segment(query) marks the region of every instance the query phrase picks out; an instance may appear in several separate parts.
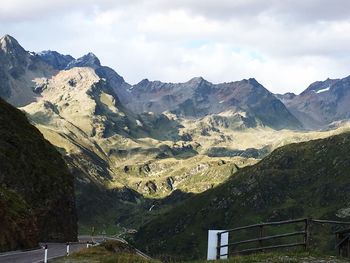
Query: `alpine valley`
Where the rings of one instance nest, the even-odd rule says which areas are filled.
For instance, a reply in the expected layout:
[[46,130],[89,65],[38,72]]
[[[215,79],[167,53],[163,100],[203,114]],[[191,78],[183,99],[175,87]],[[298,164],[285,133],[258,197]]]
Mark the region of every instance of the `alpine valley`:
[[[157,228],[150,229],[155,223],[165,227],[160,217],[165,215],[175,230],[176,220],[168,214],[172,211],[180,215],[193,199],[195,211],[199,211],[206,202],[218,202],[233,189],[236,182],[239,188],[236,194],[242,200],[248,196],[244,189],[248,172],[264,171],[264,176],[258,180],[268,179],[269,174],[266,167],[272,164],[279,171],[283,158],[278,158],[285,152],[299,153],[293,148],[299,144],[285,145],[326,138],[349,131],[350,105],[350,77],[313,83],[301,94],[272,94],[254,78],[224,83],[214,84],[200,77],[195,77],[184,83],[166,83],[145,79],[134,85],[129,84],[113,69],[102,65],[98,57],[91,53],[77,59],[54,51],[44,51],[37,53],[26,51],[13,37],[6,35],[0,39],[0,96],[9,103],[23,111],[29,120],[62,155],[68,168],[75,178],[75,194],[79,228],[79,233],[88,233],[93,226],[99,232],[104,231],[114,234],[124,228],[142,229],[137,240],[145,241],[145,235],[155,236],[160,233],[166,235]],[[313,143],[301,144],[302,153],[310,148],[321,151],[320,140]],[[344,145],[348,143],[348,137],[335,137],[334,142]],[[146,247],[151,253],[161,246],[156,242]],[[188,222],[198,223],[194,214],[188,214]],[[271,184],[284,184],[276,174]],[[185,238],[189,235],[181,224],[181,236]],[[203,236],[203,232],[194,227],[193,234]],[[238,206],[238,201],[228,199],[229,205]],[[169,248],[170,253],[179,253],[175,248]],[[300,178],[296,178],[294,184],[302,183]],[[320,160],[324,162],[327,158],[320,154]],[[333,138],[325,141],[330,146]],[[208,219],[207,225],[216,225]],[[256,203],[259,209],[265,204]],[[268,218],[259,214],[259,219]],[[286,172],[280,172],[284,179]],[[219,198],[212,197],[219,192]]]

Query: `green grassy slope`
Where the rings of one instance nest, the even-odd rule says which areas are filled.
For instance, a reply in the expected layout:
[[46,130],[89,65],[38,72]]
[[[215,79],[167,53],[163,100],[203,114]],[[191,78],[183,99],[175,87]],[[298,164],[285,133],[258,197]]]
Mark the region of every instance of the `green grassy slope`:
[[109,240],[102,243],[100,245],[84,249],[80,251],[74,253],[66,257],[59,258],[54,260],[53,262],[58,263],[77,263],[82,262],[97,263],[161,263],[157,260],[149,260],[144,258],[137,254],[135,249],[131,247],[127,244],[116,241]]
[[52,145],[44,139],[42,135],[34,126],[30,125],[23,113],[0,99],[0,216],[0,250],[23,248],[33,246],[39,241],[53,241],[76,240],[77,232],[77,219],[75,210],[74,187],[74,181],[62,157]]
[[[206,254],[207,229],[226,229],[232,227],[267,221],[273,221],[307,216],[316,218],[350,220],[350,158],[349,154],[350,144],[350,132],[325,139],[290,145],[279,148],[256,165],[244,168],[237,173],[229,180],[216,188],[190,198],[187,202],[170,211],[164,216],[153,221],[141,228],[136,237],[136,242],[139,247],[154,255],[161,253],[179,258],[204,258]],[[322,240],[322,236],[316,236],[315,239]]]

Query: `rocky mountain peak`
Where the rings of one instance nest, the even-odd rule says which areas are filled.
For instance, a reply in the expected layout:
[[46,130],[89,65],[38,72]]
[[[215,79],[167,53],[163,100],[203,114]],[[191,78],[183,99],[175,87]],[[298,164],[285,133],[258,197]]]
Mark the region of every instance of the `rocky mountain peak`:
[[332,85],[333,86],[337,81],[338,83],[339,79],[332,79],[328,78],[324,81],[317,81],[313,83],[304,91],[299,95],[304,95],[310,93],[310,92],[314,92],[318,93],[324,91],[328,91]]
[[149,79],[146,78],[142,80],[136,85],[141,85],[142,86],[146,85],[150,83]]
[[195,77],[188,81],[188,82],[186,83],[191,84],[195,86],[202,86],[211,85],[213,84],[202,77],[201,76],[199,77]]
[[243,79],[248,83],[255,84],[259,82],[254,78],[250,78],[248,79]]
[[67,69],[69,69],[75,67],[87,67],[96,68],[101,67],[101,65],[100,61],[96,55],[91,52],[89,52],[89,53],[77,59],[72,61],[67,65]]
[[24,50],[19,44],[16,39],[9,35],[5,35],[0,39],[0,43],[1,49],[2,50],[6,52],[7,52],[14,49],[14,50],[19,49],[19,48]]
[[95,63],[100,65],[100,61],[99,60],[95,54],[91,52],[89,52],[89,53],[83,56],[83,58],[88,59],[90,59],[94,61]]
[[189,80],[188,83],[200,83],[204,81],[206,81],[203,77],[199,76],[200,77],[195,77]]
[[254,87],[258,87],[262,88],[267,91],[267,89],[262,85],[254,78],[251,78],[247,79],[243,79],[242,81]]
[[1,38],[0,39],[0,53],[8,54],[18,56],[26,56],[26,52],[22,46],[20,45],[16,39],[9,35],[6,35]]
[[[11,95],[16,98],[20,97],[18,93],[17,94],[13,93],[14,89],[12,88],[10,83],[11,79],[16,80],[25,74],[28,64],[33,56],[24,50],[22,46],[18,43],[16,39],[8,35],[4,35],[0,40],[0,96],[8,99]],[[17,85],[16,87],[18,91],[19,90]]]

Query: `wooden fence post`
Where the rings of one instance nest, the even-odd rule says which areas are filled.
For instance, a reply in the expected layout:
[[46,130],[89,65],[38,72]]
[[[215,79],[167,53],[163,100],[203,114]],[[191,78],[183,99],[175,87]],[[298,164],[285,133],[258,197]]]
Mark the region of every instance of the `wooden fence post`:
[[[263,236],[263,226],[262,224],[259,228],[259,238],[262,238]],[[259,246],[262,247],[262,240],[259,240]]]
[[216,259],[220,259],[221,257],[221,234],[219,231],[217,234],[217,248]]
[[305,230],[304,228],[305,232],[304,241],[305,245],[303,246],[305,246],[305,250],[307,250],[310,244],[310,225],[311,221],[310,218],[306,218],[308,219],[305,219]]

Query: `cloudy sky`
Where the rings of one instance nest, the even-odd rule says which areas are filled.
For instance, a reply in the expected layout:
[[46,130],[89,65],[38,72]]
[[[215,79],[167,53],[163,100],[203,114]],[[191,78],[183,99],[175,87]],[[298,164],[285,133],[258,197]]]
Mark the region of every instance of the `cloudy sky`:
[[312,82],[329,78],[338,78],[350,75],[350,0],[100,0],[96,1],[88,0],[12,0],[2,2],[0,6],[0,33],[13,35],[27,50],[38,51],[50,49],[78,57],[90,51],[96,54],[104,65],[112,67],[130,83],[134,84],[145,78],[170,82],[183,82],[195,76],[201,76],[214,83],[237,80],[254,77],[267,88],[272,91],[281,93],[289,91],[300,92]]

